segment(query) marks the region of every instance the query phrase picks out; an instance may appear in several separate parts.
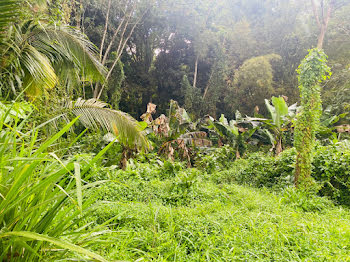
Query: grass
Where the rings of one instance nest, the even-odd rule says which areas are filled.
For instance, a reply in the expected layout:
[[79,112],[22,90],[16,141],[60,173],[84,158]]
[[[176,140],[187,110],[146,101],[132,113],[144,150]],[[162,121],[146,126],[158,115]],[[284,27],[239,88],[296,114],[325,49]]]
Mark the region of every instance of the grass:
[[[350,213],[348,209],[334,206],[329,200],[312,195],[307,195],[289,188],[277,193],[264,189],[255,189],[228,183],[215,183],[215,172],[211,178],[204,174],[198,173],[191,183],[180,184],[179,180],[184,174],[192,171],[180,171],[180,174],[163,179],[159,178],[159,172],[154,168],[154,179],[151,173],[129,171],[123,172],[118,171],[109,176],[116,181],[99,189],[100,200],[96,205],[94,214],[91,218],[96,224],[111,223],[108,228],[113,232],[103,237],[103,241],[94,244],[92,248],[100,251],[111,260],[144,261],[350,261]],[[150,170],[147,164],[145,170]]]
[[[284,157],[279,163],[268,159],[274,165],[266,165],[258,158],[247,159],[228,169],[209,173],[193,168],[186,169],[184,164],[163,161],[155,156],[145,160],[131,160],[126,172],[112,166],[108,168],[100,166],[101,158],[112,142],[95,156],[86,154],[60,158],[53,151],[53,146],[74,122],[72,122],[55,135],[44,142],[38,143],[37,139],[38,133],[34,132],[28,136],[21,132],[20,126],[13,124],[12,129],[3,127],[0,122],[0,261],[92,261],[175,261],[350,261],[350,212],[348,208],[334,205],[330,200],[298,191],[291,187],[283,188],[287,183],[273,189],[256,188],[233,184],[239,178],[248,182],[257,177],[259,181],[269,181],[268,173],[290,173],[289,163]],[[266,166],[270,166],[270,171],[266,173]],[[244,168],[249,163],[251,168]]]
[[[95,200],[91,194],[82,204],[82,191],[93,187],[99,183],[82,184],[80,177],[80,166],[72,161],[59,159],[55,153],[46,151],[74,124],[75,120],[70,123],[44,143],[37,143],[37,133],[27,136],[21,131],[19,126],[15,124],[5,129],[0,116],[0,261],[51,261],[61,257],[72,257],[82,259],[92,258],[98,261],[106,261],[103,257],[85,248],[89,246],[90,241],[94,240],[93,235],[100,231],[92,229],[85,231],[84,226],[78,227],[85,219],[81,216],[82,210],[87,210]],[[83,167],[82,173],[89,169],[89,165],[97,161],[98,155]]]

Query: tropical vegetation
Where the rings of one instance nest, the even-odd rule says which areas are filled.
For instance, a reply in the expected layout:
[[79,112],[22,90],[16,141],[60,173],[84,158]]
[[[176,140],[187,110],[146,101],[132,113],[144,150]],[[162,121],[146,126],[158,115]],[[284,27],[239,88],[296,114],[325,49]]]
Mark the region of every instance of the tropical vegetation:
[[0,5],[0,261],[349,261],[350,251],[350,116],[349,112],[350,90],[350,3],[340,0],[281,1],[137,0],[1,0]]

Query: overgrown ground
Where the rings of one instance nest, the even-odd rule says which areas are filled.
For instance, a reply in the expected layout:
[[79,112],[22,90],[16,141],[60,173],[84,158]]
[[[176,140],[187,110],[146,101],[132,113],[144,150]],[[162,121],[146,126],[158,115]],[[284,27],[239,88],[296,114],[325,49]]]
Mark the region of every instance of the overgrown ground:
[[132,165],[126,171],[114,170],[105,171],[99,175],[111,180],[96,191],[99,201],[95,203],[93,215],[88,218],[91,222],[101,225],[111,223],[106,229],[111,231],[103,237],[105,241],[97,242],[91,247],[111,260],[144,261],[350,261],[350,213],[347,208],[334,205],[331,201],[311,194],[307,195],[296,191],[290,187],[278,191],[252,188],[235,184],[232,180],[234,169],[209,174],[195,169],[182,169],[166,162],[160,167],[154,169],[154,164],[140,164]]

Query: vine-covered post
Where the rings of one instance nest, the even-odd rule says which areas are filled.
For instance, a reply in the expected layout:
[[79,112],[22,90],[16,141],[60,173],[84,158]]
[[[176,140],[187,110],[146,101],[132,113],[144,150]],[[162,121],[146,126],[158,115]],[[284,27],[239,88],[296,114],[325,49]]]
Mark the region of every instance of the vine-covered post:
[[299,66],[297,71],[301,100],[301,109],[297,116],[295,128],[294,141],[295,147],[297,151],[297,156],[295,172],[295,186],[297,187],[308,188],[312,183],[311,175],[312,167],[312,156],[314,147],[315,135],[317,129],[322,108],[321,107],[321,99],[320,95],[321,91],[320,83],[331,75],[330,69],[327,65],[327,57],[322,50],[316,48],[310,50],[308,55],[304,59]]

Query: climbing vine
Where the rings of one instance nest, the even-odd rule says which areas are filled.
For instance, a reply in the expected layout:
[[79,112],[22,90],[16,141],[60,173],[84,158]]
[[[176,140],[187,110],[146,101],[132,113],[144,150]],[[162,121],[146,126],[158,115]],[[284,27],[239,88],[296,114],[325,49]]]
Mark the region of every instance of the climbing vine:
[[320,83],[330,77],[331,74],[330,69],[327,65],[327,55],[321,50],[316,48],[310,50],[308,55],[304,59],[299,66],[297,70],[300,94],[301,98],[301,109],[297,117],[295,128],[294,141],[297,152],[297,157],[295,173],[295,184],[297,187],[308,188],[312,183],[311,175],[312,167],[312,159],[315,137],[321,113],[321,101],[320,92],[321,90]]

